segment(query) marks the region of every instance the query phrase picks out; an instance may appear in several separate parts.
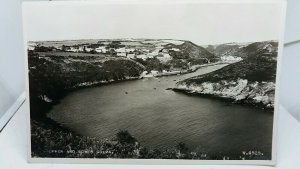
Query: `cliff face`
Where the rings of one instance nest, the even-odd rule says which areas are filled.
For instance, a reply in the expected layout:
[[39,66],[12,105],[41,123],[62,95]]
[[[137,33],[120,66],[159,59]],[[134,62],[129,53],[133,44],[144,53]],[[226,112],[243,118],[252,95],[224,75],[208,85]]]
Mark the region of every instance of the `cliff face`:
[[[276,62],[277,50],[273,50],[271,51],[267,49],[266,44],[261,46],[254,51],[248,52],[247,57],[243,60],[239,62],[229,65],[223,68],[213,72],[207,74],[194,77],[181,81],[177,83],[174,89],[184,91],[191,93],[195,93],[215,96],[217,97],[228,98],[233,100],[236,102],[252,104],[259,105],[265,108],[272,108],[274,105],[275,85],[276,73]],[[251,45],[246,49],[253,48],[253,44]]]
[[60,83],[64,83],[65,88],[69,88],[77,84],[82,82],[105,81],[113,81],[122,80],[127,78],[131,78],[138,77],[143,70],[144,70],[144,66],[132,60],[125,58],[107,57],[99,55],[88,55],[82,54],[79,56],[68,56],[60,55],[60,53],[50,53],[45,55],[40,53],[35,53],[29,56],[29,68],[31,77],[39,76],[43,79],[48,77],[50,81],[57,81],[61,80]]
[[217,58],[215,55],[204,48],[193,43],[189,41],[183,41],[185,42],[179,45],[171,44],[169,44],[164,47],[169,48],[176,48],[180,50],[178,51],[172,51],[170,54],[173,58],[178,59],[207,59],[210,61],[216,60]]
[[250,82],[246,79],[238,79],[229,81],[227,80],[223,80],[219,82],[204,82],[200,84],[193,83],[189,85],[185,83],[178,83],[175,89],[185,91],[191,93],[196,93],[206,95],[211,95],[224,98],[232,99],[234,102],[252,104],[257,106],[261,106],[265,108],[274,108],[274,102],[275,82]]
[[184,53],[188,54],[190,58],[207,58],[212,59],[210,58],[215,58],[216,56],[208,51],[204,48],[197,45],[189,41],[185,41],[182,45],[178,46],[182,51]]
[[132,60],[121,58],[107,57],[99,55],[81,54],[82,55],[73,54],[67,57],[65,54],[55,53],[29,53],[29,71],[30,93],[31,104],[37,100],[49,102],[56,100],[68,90],[83,86],[89,86],[104,83],[115,81],[138,78],[145,68],[140,64]]

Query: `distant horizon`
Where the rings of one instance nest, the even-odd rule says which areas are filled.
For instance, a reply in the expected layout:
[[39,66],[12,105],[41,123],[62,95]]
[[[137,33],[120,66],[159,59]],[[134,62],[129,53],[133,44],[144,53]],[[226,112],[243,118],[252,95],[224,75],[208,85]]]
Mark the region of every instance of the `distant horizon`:
[[239,44],[246,43],[264,42],[271,41],[279,42],[279,40],[271,39],[269,40],[253,41],[234,42],[236,41],[221,43],[212,44],[214,43],[208,44],[198,44],[190,40],[179,39],[163,38],[107,38],[103,39],[99,38],[89,38],[85,39],[73,39],[55,40],[43,40],[33,41],[31,40],[26,42],[29,43],[46,42],[55,42],[72,41],[78,41],[83,40],[81,41],[94,40],[106,40],[110,41],[117,40],[122,40],[126,41],[126,40],[130,41],[130,39],[134,41],[143,40],[171,40],[184,41],[188,41],[194,43],[199,46],[217,45],[219,45],[235,43]]

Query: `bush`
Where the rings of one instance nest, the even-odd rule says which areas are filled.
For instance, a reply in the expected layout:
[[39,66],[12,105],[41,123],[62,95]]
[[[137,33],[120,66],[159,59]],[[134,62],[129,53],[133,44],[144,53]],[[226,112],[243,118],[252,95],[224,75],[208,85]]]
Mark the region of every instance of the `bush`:
[[189,149],[188,148],[185,143],[181,142],[177,144],[179,145],[176,146],[176,150],[177,148],[180,152],[181,153],[187,153]]
[[120,142],[122,144],[134,144],[136,141],[136,139],[132,136],[131,135],[128,131],[124,130],[122,130],[117,133],[117,138],[118,142]]

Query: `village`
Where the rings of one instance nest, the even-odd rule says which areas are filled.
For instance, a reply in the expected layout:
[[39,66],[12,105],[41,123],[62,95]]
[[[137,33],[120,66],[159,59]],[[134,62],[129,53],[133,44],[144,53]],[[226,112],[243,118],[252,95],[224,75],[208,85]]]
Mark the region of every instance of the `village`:
[[31,51],[38,51],[43,50],[40,52],[46,52],[53,51],[62,52],[85,53],[98,54],[102,54],[109,55],[115,57],[124,57],[130,59],[141,59],[145,61],[148,58],[156,58],[162,62],[163,63],[165,63],[173,58],[170,56],[169,52],[177,52],[181,50],[177,48],[173,48],[167,49],[160,45],[156,46],[155,45],[151,46],[150,47],[146,45],[144,46],[138,46],[124,45],[117,41],[113,41],[111,42],[105,42],[94,44],[82,44],[70,45],[50,46],[46,47],[41,44],[38,43],[29,45],[28,50]]
[[[56,44],[46,45],[38,42],[34,43],[30,43],[28,46],[28,51],[45,52],[59,52],[85,54],[83,53],[94,54],[100,54],[111,57],[120,57],[129,59],[134,60],[140,60],[144,61],[155,58],[159,60],[163,65],[175,59],[178,59],[178,55],[183,55],[184,52],[180,49],[179,45],[181,45],[182,41],[174,41],[169,40],[155,41],[107,41],[102,40],[97,42],[90,43],[74,44]],[[233,56],[229,54],[224,54],[217,57],[220,63],[232,63],[237,62],[242,60],[242,58],[237,56]],[[209,64],[212,62],[206,58],[205,64]],[[173,67],[173,70],[182,71],[182,69],[177,69]],[[194,64],[190,66],[188,62],[188,67],[194,66],[192,67],[195,68]],[[179,59],[184,62],[186,62],[185,60]],[[196,67],[200,65],[199,63]],[[166,73],[165,71],[161,73]]]

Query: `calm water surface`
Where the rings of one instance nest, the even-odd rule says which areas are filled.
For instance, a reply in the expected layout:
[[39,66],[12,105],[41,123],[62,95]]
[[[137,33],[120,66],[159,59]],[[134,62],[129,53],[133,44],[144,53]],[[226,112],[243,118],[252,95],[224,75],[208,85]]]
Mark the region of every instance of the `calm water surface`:
[[98,87],[82,89],[71,93],[61,100],[60,104],[55,106],[48,115],[52,119],[78,133],[83,135],[101,138],[112,138],[120,130],[127,130],[144,146],[151,148],[172,148],[179,142],[183,142],[187,144],[190,149],[209,152],[222,152],[226,153],[239,152],[245,150],[259,149],[266,154],[271,154],[271,148],[273,115],[262,110],[250,107],[233,104],[229,104],[216,99],[195,96],[191,96],[165,89],[173,87],[177,81],[197,75],[207,73],[222,67],[223,65],[204,67],[193,73],[189,74],[156,78],[149,78],[140,80],[121,82]]

